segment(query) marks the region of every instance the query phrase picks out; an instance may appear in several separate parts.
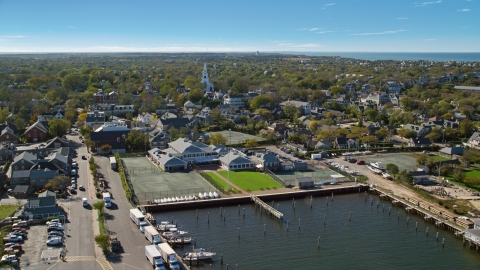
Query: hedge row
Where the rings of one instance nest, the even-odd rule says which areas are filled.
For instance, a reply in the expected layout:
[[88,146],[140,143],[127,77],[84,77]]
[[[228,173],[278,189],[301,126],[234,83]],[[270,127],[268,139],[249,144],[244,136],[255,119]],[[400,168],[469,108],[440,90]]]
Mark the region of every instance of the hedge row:
[[123,167],[121,161],[120,163],[120,158],[118,153],[115,153],[115,157],[119,174],[121,179],[123,188],[125,191],[126,196],[128,200],[132,200],[131,199],[132,194],[129,186],[127,182]]

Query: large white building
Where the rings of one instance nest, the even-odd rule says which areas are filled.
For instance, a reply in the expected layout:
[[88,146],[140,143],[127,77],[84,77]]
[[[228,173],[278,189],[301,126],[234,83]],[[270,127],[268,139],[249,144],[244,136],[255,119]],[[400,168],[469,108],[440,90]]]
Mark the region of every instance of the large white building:
[[206,65],[206,63],[204,63],[204,68],[201,83],[203,83],[205,86],[204,90],[207,92],[213,92],[214,90],[214,84],[209,81],[208,73]]
[[223,97],[223,104],[227,104],[234,108],[238,108],[237,109],[242,107],[246,105],[245,104],[244,101],[245,97],[244,95],[228,94]]

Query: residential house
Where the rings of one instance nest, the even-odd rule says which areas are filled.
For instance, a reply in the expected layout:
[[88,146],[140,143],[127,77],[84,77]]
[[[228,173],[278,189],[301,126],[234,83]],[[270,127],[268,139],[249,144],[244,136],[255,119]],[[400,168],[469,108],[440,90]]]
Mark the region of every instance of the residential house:
[[296,178],[295,184],[296,182],[296,187],[300,189],[306,189],[313,188],[314,186],[314,181],[312,177],[304,177],[300,178]]
[[99,104],[93,104],[89,106],[90,111],[95,111],[95,110],[99,111],[103,111],[105,114],[105,116],[113,116],[111,115],[118,116],[123,116],[127,114],[128,113],[133,114],[134,112],[134,105],[118,105],[107,103],[101,103]]
[[61,207],[57,206],[56,199],[56,194],[50,191],[46,191],[39,194],[37,198],[29,198],[28,202],[25,206],[25,215],[30,219],[44,219],[50,216],[60,216],[63,212]]
[[98,151],[102,145],[109,144],[111,147],[110,153],[126,153],[126,145],[125,140],[131,130],[118,130],[116,131],[110,131],[90,132],[90,139],[94,144],[94,148]]
[[160,107],[155,110],[155,114],[157,115],[161,115],[166,113],[170,113],[177,114],[178,112],[178,110],[175,104],[173,103],[170,103],[166,104],[161,104]]
[[59,175],[57,170],[50,170],[47,168],[41,169],[41,165],[38,165],[38,169],[35,169],[35,165],[30,171],[29,178],[30,187],[37,188],[45,186],[49,181]]
[[428,173],[422,170],[418,170],[420,171],[410,171],[409,173],[413,178],[413,183],[415,184],[419,184],[428,183],[430,180],[430,175],[428,175]]
[[12,155],[13,151],[12,152],[10,145],[0,144],[0,164],[3,164],[7,161],[12,159]]
[[163,154],[162,149],[156,148],[154,148],[150,150],[149,149],[148,153],[151,160],[160,166],[163,170],[167,172],[172,171],[176,171],[187,170],[188,168],[188,162],[183,160],[177,155],[171,154],[173,153]]
[[113,91],[114,92],[107,93],[103,92],[103,90],[99,88],[97,92],[93,94],[94,100],[93,98],[93,102],[98,104],[102,103],[115,104],[119,104],[119,97],[118,93]]
[[33,189],[28,185],[16,185],[13,189],[12,196],[18,199],[27,198],[33,191]]
[[25,140],[28,142],[33,142],[42,141],[46,139],[47,139],[48,133],[48,124],[45,123],[41,117],[39,115],[39,119],[33,124],[26,129],[24,133]]
[[234,108],[240,108],[245,106],[245,105],[244,101],[245,97],[244,95],[234,94],[228,94],[224,96],[223,97],[223,104],[227,104],[233,107]]
[[359,143],[356,140],[347,138],[345,137],[337,137],[333,142],[333,147],[338,149],[349,148],[357,148],[359,147]]
[[417,137],[423,137],[430,133],[432,128],[432,126],[423,124],[421,126],[412,124],[408,124],[404,126],[404,129],[409,130],[411,130],[415,132]]
[[480,149],[480,132],[474,132],[467,142],[466,145],[470,147]]
[[157,127],[164,131],[168,131],[170,128],[174,128],[179,130],[181,127],[192,128],[197,124],[190,119],[186,118],[171,118],[169,119],[162,119],[157,123]]
[[95,124],[99,123],[101,124],[105,123],[105,112],[101,111],[95,111],[91,112],[87,112],[85,123],[86,126],[92,127],[94,123]]
[[430,139],[429,138],[421,137],[415,137],[417,138],[412,138],[408,141],[407,145],[410,147],[425,147],[432,146],[432,143]]
[[277,157],[274,153],[265,153],[267,154],[262,154],[260,158],[259,159],[259,165],[261,165],[261,168],[264,169],[268,169],[272,171],[275,171],[280,169],[280,162]]
[[286,106],[287,105],[292,105],[299,109],[302,114],[305,115],[310,115],[311,113],[312,108],[310,103],[306,102],[298,101],[289,101],[291,100],[280,103],[280,105],[282,108]]
[[463,146],[457,146],[453,147],[448,147],[442,148],[439,152],[440,155],[448,158],[452,159],[456,156],[461,156],[463,153],[465,149]]
[[390,81],[386,83],[387,91],[392,94],[399,95],[401,91],[404,86],[402,83],[392,82],[394,81]]
[[153,136],[149,136],[149,139],[151,148],[155,148],[164,149],[168,147],[168,143],[170,142],[170,135],[166,132],[163,131],[155,133]]
[[0,143],[4,142],[7,143],[17,143],[19,142],[19,138],[16,134],[15,136],[14,131],[7,127],[2,130],[1,129],[0,138]]

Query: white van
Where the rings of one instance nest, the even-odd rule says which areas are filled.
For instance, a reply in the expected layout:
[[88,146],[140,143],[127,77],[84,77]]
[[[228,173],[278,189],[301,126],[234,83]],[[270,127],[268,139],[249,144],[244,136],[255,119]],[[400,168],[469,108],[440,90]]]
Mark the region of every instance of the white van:
[[83,198],[82,200],[82,204],[84,208],[85,207],[88,206],[88,202],[87,198]]

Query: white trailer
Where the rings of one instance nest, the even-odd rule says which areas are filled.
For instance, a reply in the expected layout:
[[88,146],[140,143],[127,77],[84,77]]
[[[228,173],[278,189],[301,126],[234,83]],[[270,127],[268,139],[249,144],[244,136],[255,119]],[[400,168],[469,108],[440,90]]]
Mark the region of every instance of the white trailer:
[[143,227],[147,225],[145,218],[141,211],[135,208],[134,209],[130,209],[130,216],[133,222],[142,230]]
[[146,226],[144,229],[144,233],[147,240],[152,244],[158,244],[161,242],[159,233],[158,232],[153,226]]
[[115,157],[110,157],[109,160],[110,160],[111,168],[112,170],[117,168],[117,165]]
[[170,247],[168,243],[162,243],[158,245],[158,249],[160,252],[162,256],[164,261],[169,264],[170,269],[175,270],[180,270],[180,266],[176,256],[176,254],[172,248]]
[[320,154],[311,154],[311,159],[314,160],[320,160],[322,157],[322,155]]
[[155,245],[147,245],[149,246],[145,246],[145,253],[146,257],[150,262],[155,270],[165,270],[164,264],[163,263],[162,256],[158,249],[157,249]]

